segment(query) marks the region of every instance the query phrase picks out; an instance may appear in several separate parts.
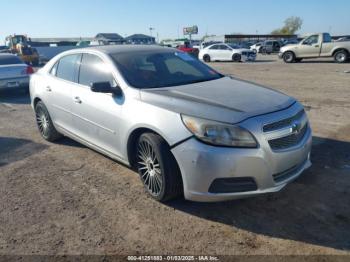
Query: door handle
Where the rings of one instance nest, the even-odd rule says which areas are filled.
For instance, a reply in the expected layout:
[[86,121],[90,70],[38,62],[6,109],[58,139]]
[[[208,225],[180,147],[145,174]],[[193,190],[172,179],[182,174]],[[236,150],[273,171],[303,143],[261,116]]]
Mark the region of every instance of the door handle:
[[46,91],[51,92],[52,90],[50,86],[47,86],[46,89]]
[[78,104],[81,104],[82,103],[81,99],[77,96],[75,97],[74,98],[74,102]]
[[319,46],[320,45],[315,45],[315,48],[318,48]]

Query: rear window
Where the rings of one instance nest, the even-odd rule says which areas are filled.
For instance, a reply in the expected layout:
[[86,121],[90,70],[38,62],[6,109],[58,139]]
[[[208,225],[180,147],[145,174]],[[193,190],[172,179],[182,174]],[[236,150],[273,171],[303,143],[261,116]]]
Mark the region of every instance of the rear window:
[[3,56],[0,55],[0,65],[6,65],[19,64],[23,64],[23,61],[21,59],[16,56],[11,56],[7,55]]

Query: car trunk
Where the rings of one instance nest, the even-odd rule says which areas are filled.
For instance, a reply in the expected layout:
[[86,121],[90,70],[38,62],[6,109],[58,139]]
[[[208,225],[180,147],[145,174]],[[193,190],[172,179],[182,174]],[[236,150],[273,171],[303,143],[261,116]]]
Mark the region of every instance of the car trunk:
[[13,65],[0,65],[0,79],[6,79],[13,78],[22,77],[26,76],[27,65],[23,64],[15,64]]

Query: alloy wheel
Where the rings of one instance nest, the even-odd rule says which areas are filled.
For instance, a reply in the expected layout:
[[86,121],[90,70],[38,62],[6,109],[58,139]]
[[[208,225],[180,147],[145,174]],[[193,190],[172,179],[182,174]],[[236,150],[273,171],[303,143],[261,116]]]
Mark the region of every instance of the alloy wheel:
[[344,62],[346,59],[346,55],[343,53],[338,53],[336,56],[336,60],[339,62]]
[[138,145],[138,170],[142,180],[145,186],[151,195],[157,196],[161,193],[163,186],[163,177],[159,162],[157,158],[156,154],[151,144],[143,140]]
[[37,110],[36,114],[36,118],[37,124],[39,128],[39,130],[44,137],[48,137],[49,129],[50,124],[49,119],[48,113],[43,110],[41,108]]

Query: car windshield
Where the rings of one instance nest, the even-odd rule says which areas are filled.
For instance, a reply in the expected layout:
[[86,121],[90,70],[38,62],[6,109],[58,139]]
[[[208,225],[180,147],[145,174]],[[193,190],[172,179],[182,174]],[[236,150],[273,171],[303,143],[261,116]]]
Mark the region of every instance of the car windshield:
[[151,88],[157,88],[175,86],[214,80],[223,77],[223,76],[195,58],[181,51],[158,51],[140,51],[136,52],[112,54],[111,56],[125,80],[133,87],[142,89]]
[[0,55],[0,65],[6,65],[19,64],[23,64],[23,62],[17,57],[13,55]]

